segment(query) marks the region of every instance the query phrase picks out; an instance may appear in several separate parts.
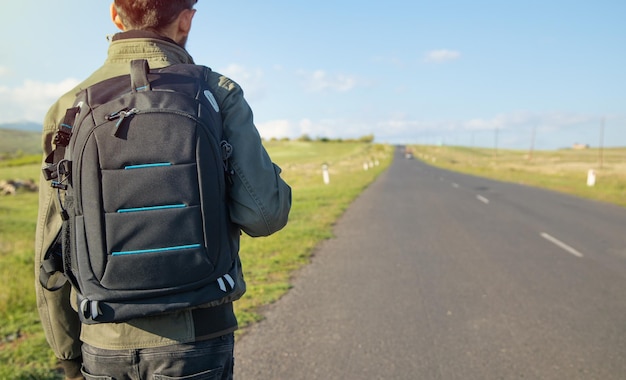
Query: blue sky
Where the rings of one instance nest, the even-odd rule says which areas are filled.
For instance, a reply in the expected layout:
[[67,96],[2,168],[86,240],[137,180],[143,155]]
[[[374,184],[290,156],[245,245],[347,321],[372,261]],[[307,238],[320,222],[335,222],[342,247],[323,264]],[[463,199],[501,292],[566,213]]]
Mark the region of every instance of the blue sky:
[[[567,1],[558,0],[497,1],[428,1],[390,0],[384,1],[323,0],[308,2],[281,0],[254,1],[236,0],[223,1],[199,0],[187,48],[196,61],[240,82],[255,113],[255,121],[262,137],[297,137],[307,133],[310,137],[352,138],[374,133],[378,142],[446,144],[527,149],[532,144],[539,149],[565,148],[575,143],[626,147],[626,0]],[[105,58],[107,46],[106,35],[117,32],[109,18],[109,0],[40,0],[32,2],[3,2],[0,47],[0,123],[23,120],[39,122],[55,98],[95,70]]]

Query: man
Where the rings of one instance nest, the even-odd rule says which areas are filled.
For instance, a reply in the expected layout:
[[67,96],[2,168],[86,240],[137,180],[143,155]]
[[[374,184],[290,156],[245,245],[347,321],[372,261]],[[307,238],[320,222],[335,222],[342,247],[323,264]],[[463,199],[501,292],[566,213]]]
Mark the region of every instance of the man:
[[[61,290],[51,291],[45,289],[36,281],[38,309],[48,342],[61,362],[67,379],[94,378],[135,379],[170,378],[233,378],[233,333],[238,327],[231,302],[217,307],[195,309],[136,319],[123,323],[81,324],[76,313],[75,297],[67,282]],[[272,163],[263,146],[253,122],[252,113],[239,86],[230,79],[212,72],[209,83],[221,111],[224,138],[233,146],[233,154],[230,160],[235,173],[229,191],[229,209],[231,221],[251,236],[264,236],[276,232],[286,224],[291,204],[291,189],[280,177],[280,169]],[[130,73],[130,60],[147,59],[150,67],[154,69],[181,63],[194,63],[184,48],[196,10],[192,8],[198,0],[115,0],[111,7],[111,19],[122,32],[113,37],[105,63],[88,78],[61,98],[51,107],[44,121],[43,140],[44,158],[53,150],[53,138],[66,110],[74,105],[74,97],[79,90],[109,78]],[[38,276],[40,264],[48,250],[52,247],[61,227],[61,219],[55,191],[42,177],[40,186],[39,211],[36,239],[35,269]]]

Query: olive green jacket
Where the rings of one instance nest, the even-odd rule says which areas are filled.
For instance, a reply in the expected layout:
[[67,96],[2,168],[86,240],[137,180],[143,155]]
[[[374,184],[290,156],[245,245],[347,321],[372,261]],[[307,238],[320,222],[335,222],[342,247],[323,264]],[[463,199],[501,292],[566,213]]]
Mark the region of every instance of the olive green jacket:
[[[70,305],[74,297],[68,284],[58,291],[47,291],[36,281],[36,288],[38,309],[47,340],[59,359],[72,359],[80,356],[81,341],[105,349],[125,349],[153,347],[204,339],[234,331],[237,325],[231,303],[210,311],[200,318],[186,311],[133,320],[126,323],[109,323],[81,326],[77,314]],[[219,103],[223,121],[224,137],[233,147],[231,163],[235,173],[229,195],[230,201],[229,208],[231,220],[250,236],[266,236],[279,230],[286,224],[291,204],[291,189],[280,177],[280,168],[273,163],[263,147],[257,130],[253,123],[252,111],[244,98],[241,88],[233,81],[217,73],[212,73],[210,80],[210,89]],[[43,131],[44,159],[52,150],[54,136],[67,108],[73,107],[75,95],[78,91],[105,79],[129,73],[130,61],[134,59],[147,59],[151,68],[159,68],[180,63],[193,63],[191,56],[181,47],[169,40],[143,32],[132,31],[116,35],[111,43],[105,63],[88,78],[58,100],[49,110],[44,120]],[[35,272],[38,279],[40,263],[49,248],[53,243],[61,227],[61,221],[56,193],[42,177],[40,181],[39,206],[35,247]]]

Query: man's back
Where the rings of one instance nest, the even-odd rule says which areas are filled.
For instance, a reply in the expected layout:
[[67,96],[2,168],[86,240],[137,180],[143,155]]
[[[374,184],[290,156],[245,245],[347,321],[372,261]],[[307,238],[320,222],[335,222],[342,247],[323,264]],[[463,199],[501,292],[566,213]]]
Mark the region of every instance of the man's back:
[[[41,319],[50,344],[58,358],[80,363],[81,340],[90,351],[85,355],[85,370],[95,375],[100,367],[93,367],[106,353],[118,350],[165,350],[169,347],[180,349],[180,345],[214,345],[216,338],[218,346],[232,349],[231,336],[237,325],[231,302],[211,308],[187,310],[131,320],[127,323],[107,323],[81,326],[76,313],[69,305],[69,301],[75,302],[68,286],[53,293],[37,286],[38,303]],[[232,165],[234,173],[229,191],[229,213],[231,221],[252,236],[268,235],[282,228],[286,223],[291,201],[290,189],[280,178],[280,169],[273,164],[264,149],[252,120],[252,113],[238,85],[217,73],[210,73],[208,83],[221,112],[224,122],[223,130],[224,138],[233,146]],[[61,98],[49,111],[44,122],[44,147],[46,156],[52,149],[52,137],[66,110],[73,106],[75,91],[112,77],[128,74],[130,61],[134,59],[148,59],[151,70],[181,63],[194,63],[185,49],[171,39],[151,32],[133,30],[114,36],[105,64],[75,89]],[[54,192],[47,186],[40,186],[40,216],[38,220],[36,247],[36,263],[37,267],[55,240],[60,228],[61,220]],[[223,372],[232,374],[232,369]]]
[[[53,186],[63,193],[64,224],[61,241],[71,243],[63,245],[62,254],[66,276],[77,292],[80,320],[87,324],[116,322],[194,307],[210,307],[232,302],[246,292],[237,249],[239,245],[239,228],[230,222],[227,207],[227,181],[231,181],[230,156],[233,147],[224,139],[219,106],[205,79],[210,76],[210,69],[203,66],[180,64],[150,71],[146,60],[132,60],[130,75],[114,77],[98,83],[80,92],[75,101],[78,106],[68,109],[55,139],[57,147],[46,170]],[[56,255],[46,262],[58,262]]]

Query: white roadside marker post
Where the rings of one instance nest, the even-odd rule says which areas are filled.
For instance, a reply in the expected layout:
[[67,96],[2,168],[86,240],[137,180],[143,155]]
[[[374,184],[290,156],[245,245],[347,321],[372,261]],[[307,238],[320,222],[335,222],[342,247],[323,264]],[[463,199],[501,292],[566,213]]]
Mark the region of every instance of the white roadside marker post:
[[329,174],[328,165],[327,164],[323,164],[322,167],[322,172],[324,184],[328,185],[330,182],[330,178]]
[[594,170],[593,169],[589,169],[588,171],[587,180],[587,186],[591,187],[595,186],[596,180],[596,175]]

